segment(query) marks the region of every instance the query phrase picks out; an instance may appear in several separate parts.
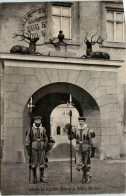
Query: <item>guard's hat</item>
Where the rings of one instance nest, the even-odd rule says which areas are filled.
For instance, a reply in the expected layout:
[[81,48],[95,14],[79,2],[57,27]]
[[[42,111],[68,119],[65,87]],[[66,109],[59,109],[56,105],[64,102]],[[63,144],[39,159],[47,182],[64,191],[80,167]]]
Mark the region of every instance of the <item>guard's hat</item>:
[[43,118],[40,116],[35,116],[34,118],[34,122],[36,120],[41,120]]
[[82,120],[86,121],[86,117],[79,117],[78,120]]

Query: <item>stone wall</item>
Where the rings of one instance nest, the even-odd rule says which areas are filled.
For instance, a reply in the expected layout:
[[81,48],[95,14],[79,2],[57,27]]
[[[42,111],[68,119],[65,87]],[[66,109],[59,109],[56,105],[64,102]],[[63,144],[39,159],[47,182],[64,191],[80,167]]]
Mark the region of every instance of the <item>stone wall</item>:
[[[27,67],[18,67],[18,65],[23,61],[16,61],[17,66],[13,66],[13,61],[9,61],[11,66],[7,66],[5,61],[5,87],[4,85],[5,93],[5,99],[4,118],[5,132],[4,155],[4,160],[9,161],[18,161],[17,151],[24,151],[24,136],[25,134],[23,126],[23,113],[29,99],[34,93],[41,88],[45,86],[50,84],[63,82],[73,84],[83,89],[89,93],[97,103],[99,107],[100,111],[101,126],[100,139],[101,148],[103,148],[106,157],[118,157],[120,152],[119,151],[119,142],[117,126],[118,122],[117,114],[118,110],[117,105],[118,101],[117,96],[117,72],[101,71],[96,71],[86,70],[72,70],[69,68],[65,69],[64,70],[62,66],[57,68],[52,67],[48,68],[36,68],[37,62],[36,62],[34,67],[30,67],[31,63],[30,61],[25,62],[25,66],[27,65]],[[93,114],[91,110],[92,115],[90,115],[89,122],[90,123],[94,121],[94,128],[97,127],[97,123],[95,122],[98,117],[96,113]]]
[[[45,56],[38,56],[16,55],[3,58],[2,66],[4,65],[2,82],[4,81],[2,86],[3,90],[2,97],[2,102],[4,113],[3,119],[4,127],[4,161],[18,161],[17,151],[21,151],[24,152],[24,143],[26,127],[29,124],[30,120],[26,114],[27,112],[27,103],[30,97],[40,89],[48,85],[62,82],[76,85],[89,93],[98,105],[99,110],[82,107],[83,110],[88,118],[87,119],[88,124],[96,130],[97,134],[97,139],[106,157],[119,157],[119,153],[124,154],[124,147],[123,147],[125,135],[123,131],[122,118],[124,114],[124,102],[123,89],[122,87],[124,82],[123,77],[123,69],[118,67],[122,66],[122,61],[125,57],[125,43],[110,43],[106,41],[106,2],[87,2],[73,2],[72,7],[72,40],[64,40],[68,43],[67,52],[68,57],[80,57],[84,54],[86,54],[86,47],[83,42],[86,34],[88,32],[89,39],[94,34],[102,36],[105,40],[103,46],[96,45],[92,46],[94,51],[98,51],[109,52],[112,61],[80,59],[51,57],[55,49],[52,45],[44,46],[38,46],[36,50]],[[44,40],[40,39],[37,44],[43,43],[51,38],[52,38],[51,23],[51,3],[34,3],[6,3],[2,4],[1,23],[1,53],[10,53],[10,48],[14,45],[19,45],[28,46],[28,44],[24,42],[20,42],[18,38],[12,38],[15,33],[21,33],[20,28],[21,23],[26,20],[25,17],[28,12],[32,10],[37,10],[42,7],[45,8],[47,19],[47,25]],[[123,8],[123,4],[109,2],[108,6],[113,7]],[[22,119],[27,118],[27,122],[25,125]],[[120,76],[118,78],[118,72]]]
[[120,133],[120,151],[122,156],[126,156],[126,141],[125,143],[126,139],[126,84],[123,85],[124,95],[124,113],[122,114],[122,118],[120,122],[120,123],[122,126],[122,133]]
[[[72,40],[65,40],[68,44],[68,48],[69,52],[73,52],[75,56],[80,57],[86,53],[86,46],[84,43],[84,39],[87,32],[89,40],[93,34],[96,34],[95,40],[100,34],[104,39],[103,47],[96,44],[92,47],[94,51],[99,51],[108,52],[110,55],[112,60],[123,60],[125,57],[125,43],[110,43],[106,41],[107,37],[106,32],[106,11],[105,6],[106,6],[105,2],[101,2],[97,1],[93,2],[88,2],[84,1],[82,2],[72,2],[72,21],[71,25],[72,31]],[[41,44],[50,39],[48,38],[52,38],[51,21],[51,3],[45,2],[47,3],[37,3],[33,2],[31,3],[8,3],[2,4],[1,23],[1,46],[2,44],[1,51],[4,52],[9,53],[12,46],[17,45],[21,45],[28,46],[28,44],[24,42],[19,41],[20,37],[13,38],[15,32],[16,33],[21,34],[21,27],[22,21],[26,21],[26,14],[34,9],[36,10],[42,7],[45,8],[47,18],[46,31],[45,37],[41,36],[37,44]],[[49,55],[51,51],[55,51],[54,47],[50,45],[46,46],[38,46],[36,50],[44,55]],[[119,7],[123,8],[123,4],[114,3],[114,7]],[[106,5],[112,7],[113,7],[112,2]],[[38,17],[42,14],[38,13]]]

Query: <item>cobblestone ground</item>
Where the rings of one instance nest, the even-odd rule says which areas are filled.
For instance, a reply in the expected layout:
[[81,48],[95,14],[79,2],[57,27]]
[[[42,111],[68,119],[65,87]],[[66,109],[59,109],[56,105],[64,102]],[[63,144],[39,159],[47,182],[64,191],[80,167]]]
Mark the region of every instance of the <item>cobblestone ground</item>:
[[28,163],[26,164],[18,164],[20,163],[12,164],[2,163],[2,185],[1,183],[2,189],[2,194],[5,195],[19,195],[17,194],[24,195],[37,195],[42,194],[40,195],[59,194],[87,194],[114,193],[124,193],[125,191],[125,172],[126,164],[124,163],[111,163],[108,161],[102,161],[97,159],[93,159],[92,162],[92,182],[89,184],[81,184],[81,177],[82,179],[81,173],[76,172],[76,166],[74,162],[73,163],[73,183],[70,183],[70,166],[69,162],[49,162],[48,167],[46,170],[46,177],[48,178],[49,182],[48,184],[43,184],[39,182],[37,183],[39,184],[29,184],[28,179],[29,174],[28,173]]

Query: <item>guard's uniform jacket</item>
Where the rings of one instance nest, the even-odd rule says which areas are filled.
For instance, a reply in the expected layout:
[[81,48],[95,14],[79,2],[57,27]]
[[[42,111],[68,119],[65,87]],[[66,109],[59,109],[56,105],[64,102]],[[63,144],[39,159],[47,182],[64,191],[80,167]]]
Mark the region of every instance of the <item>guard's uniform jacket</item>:
[[85,123],[83,127],[80,127],[80,126],[72,128],[72,131],[70,136],[69,134],[69,139],[74,139],[75,137],[76,141],[76,156],[77,170],[79,171],[80,169],[85,172],[85,175],[89,175],[90,177],[90,161],[91,147],[94,146],[93,138],[95,137],[95,133],[90,129],[87,127],[87,123],[86,125]]
[[[28,131],[26,138],[26,147],[30,148],[30,137],[32,137],[32,142],[31,149],[32,147],[31,160],[31,167],[33,168],[39,166],[42,168],[45,168],[46,165],[45,160],[45,150],[48,143],[48,139],[46,135],[46,131],[44,127],[43,128],[41,124],[39,127],[34,126],[36,125],[35,124],[34,122],[32,129]],[[31,130],[31,135],[30,133]]]

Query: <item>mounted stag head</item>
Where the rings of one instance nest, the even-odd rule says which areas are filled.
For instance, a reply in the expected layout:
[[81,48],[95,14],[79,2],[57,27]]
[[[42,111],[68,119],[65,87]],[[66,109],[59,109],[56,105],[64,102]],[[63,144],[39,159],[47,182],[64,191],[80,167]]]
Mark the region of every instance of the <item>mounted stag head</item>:
[[19,41],[26,41],[24,42],[29,43],[29,47],[22,46],[20,45],[16,45],[11,48],[10,52],[13,53],[18,53],[27,54],[31,54],[35,53],[36,49],[36,43],[39,39],[39,38],[38,36],[34,37],[32,36],[31,32],[25,33],[22,31],[22,34],[14,34],[14,37],[12,38],[21,37],[21,40]]
[[84,55],[81,57],[90,58],[105,59],[110,59],[110,57],[108,53],[104,52],[93,52],[92,47],[93,45],[97,44],[102,45],[104,40],[103,37],[102,39],[100,35],[97,40],[93,40],[93,39],[95,36],[96,35],[92,35],[90,42],[88,38],[87,39],[88,32],[85,37],[84,42],[86,45],[87,46],[86,51],[86,55]]

